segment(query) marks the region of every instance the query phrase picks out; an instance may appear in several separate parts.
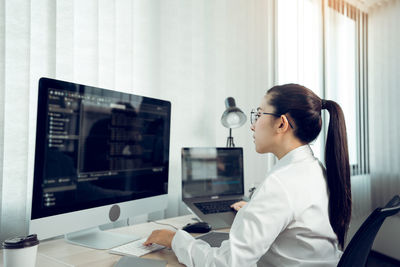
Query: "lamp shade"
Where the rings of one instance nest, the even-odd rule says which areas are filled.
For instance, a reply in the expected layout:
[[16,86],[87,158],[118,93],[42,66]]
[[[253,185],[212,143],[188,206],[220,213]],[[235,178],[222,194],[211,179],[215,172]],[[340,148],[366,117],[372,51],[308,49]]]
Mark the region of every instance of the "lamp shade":
[[244,113],[237,107],[236,106],[235,101],[233,97],[230,97],[226,98],[225,103],[226,109],[222,115],[221,120],[222,125],[227,128],[237,128],[243,125],[246,121],[246,117]]

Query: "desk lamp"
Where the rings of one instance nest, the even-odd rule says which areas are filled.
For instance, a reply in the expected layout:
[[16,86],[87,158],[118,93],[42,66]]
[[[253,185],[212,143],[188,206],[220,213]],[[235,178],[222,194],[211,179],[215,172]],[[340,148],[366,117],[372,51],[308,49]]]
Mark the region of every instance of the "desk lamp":
[[225,103],[226,109],[222,115],[221,120],[222,125],[227,128],[229,128],[229,136],[227,139],[226,147],[235,147],[232,135],[232,129],[235,128],[241,127],[246,121],[246,117],[242,110],[241,110],[237,107],[236,106],[235,101],[233,97],[230,97],[226,98]]

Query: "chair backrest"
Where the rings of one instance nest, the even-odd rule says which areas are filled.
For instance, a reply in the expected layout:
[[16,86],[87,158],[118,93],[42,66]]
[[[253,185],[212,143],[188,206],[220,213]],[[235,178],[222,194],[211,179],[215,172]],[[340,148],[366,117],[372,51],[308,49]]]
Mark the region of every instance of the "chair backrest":
[[400,197],[396,195],[382,208],[378,208],[374,210],[361,226],[353,237],[348,245],[345,250],[338,264],[338,267],[365,266],[369,254],[375,238],[381,226],[386,218],[387,217],[394,215],[400,211]]

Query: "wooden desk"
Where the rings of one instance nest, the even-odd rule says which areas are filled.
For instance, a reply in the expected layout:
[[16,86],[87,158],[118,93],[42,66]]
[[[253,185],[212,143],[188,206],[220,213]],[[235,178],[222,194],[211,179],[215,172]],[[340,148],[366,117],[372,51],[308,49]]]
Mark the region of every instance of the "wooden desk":
[[[81,267],[94,267],[112,267],[122,256],[111,254],[106,250],[97,250],[71,244],[61,238],[54,240],[47,241],[40,243],[38,250],[38,255],[36,267],[64,267],[68,266]],[[148,223],[140,224],[109,230],[115,232],[136,235],[142,237],[148,236],[153,230],[160,229],[165,229],[176,230],[170,226],[157,224],[153,222]],[[167,267],[179,266],[185,266],[178,262],[177,258],[172,250],[168,249],[164,249],[143,256],[143,258],[162,259],[168,262]],[[195,215],[187,215],[158,221],[156,222],[171,224],[178,228],[181,228],[188,223],[194,222],[192,219]],[[3,266],[3,262],[2,251],[1,252],[0,266]]]

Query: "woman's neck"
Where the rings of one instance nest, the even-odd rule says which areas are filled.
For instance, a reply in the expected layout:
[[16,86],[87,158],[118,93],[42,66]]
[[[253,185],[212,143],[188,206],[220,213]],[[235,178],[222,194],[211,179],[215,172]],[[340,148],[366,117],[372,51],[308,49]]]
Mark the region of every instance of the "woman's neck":
[[280,160],[283,157],[288,153],[293,150],[301,146],[305,145],[306,144],[302,142],[296,138],[283,142],[281,144],[276,150],[273,154]]

